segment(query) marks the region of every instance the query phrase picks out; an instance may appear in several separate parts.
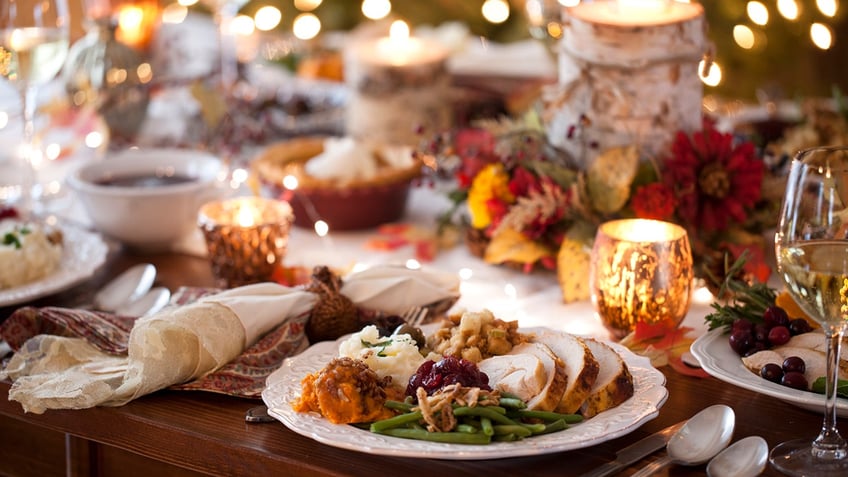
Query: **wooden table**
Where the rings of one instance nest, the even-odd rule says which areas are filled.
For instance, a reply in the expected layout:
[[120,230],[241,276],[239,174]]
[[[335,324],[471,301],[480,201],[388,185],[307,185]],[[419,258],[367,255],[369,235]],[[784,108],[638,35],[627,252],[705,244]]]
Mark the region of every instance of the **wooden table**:
[[[0,475],[48,476],[53,475],[116,475],[125,476],[228,475],[335,476],[339,475],[476,476],[575,476],[613,459],[616,450],[649,434],[688,417],[707,406],[721,402],[734,408],[737,418],[736,439],[751,435],[762,435],[771,446],[794,437],[813,437],[821,427],[821,415],[716,380],[683,376],[665,366],[669,396],[658,417],[625,436],[587,449],[538,456],[481,461],[454,461],[383,457],[334,448],[296,434],[279,423],[251,424],[244,421],[245,412],[260,402],[201,392],[159,391],[120,407],[70,411],[49,411],[41,415],[25,414],[18,403],[6,400],[10,383],[0,383]],[[111,276],[139,261],[149,261],[158,267],[160,284],[174,289],[180,286],[212,286],[210,266],[203,259],[179,255],[136,256],[119,251],[90,282],[51,298],[39,300],[34,305],[58,304],[85,296]],[[704,465],[690,468],[674,466],[661,475],[705,475]],[[628,475],[663,454],[659,452],[619,474]],[[0,319],[4,319],[12,309],[0,309]],[[780,475],[770,467],[763,475]]]

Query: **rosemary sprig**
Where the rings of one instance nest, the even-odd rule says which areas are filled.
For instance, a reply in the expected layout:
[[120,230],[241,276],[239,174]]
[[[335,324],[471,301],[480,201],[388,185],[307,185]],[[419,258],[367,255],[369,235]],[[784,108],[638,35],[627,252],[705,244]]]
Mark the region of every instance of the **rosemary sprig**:
[[[731,296],[730,300],[727,304],[715,303],[711,305],[715,311],[704,318],[709,325],[709,330],[723,327],[728,331],[735,320],[741,318],[746,319],[754,323],[763,323],[763,314],[767,308],[774,305],[777,295],[776,291],[763,283],[746,281],[738,278],[743,267],[749,256],[746,250],[730,267],[725,256],[725,277],[721,284],[718,296]],[[718,280],[713,276],[709,276],[716,284]]]

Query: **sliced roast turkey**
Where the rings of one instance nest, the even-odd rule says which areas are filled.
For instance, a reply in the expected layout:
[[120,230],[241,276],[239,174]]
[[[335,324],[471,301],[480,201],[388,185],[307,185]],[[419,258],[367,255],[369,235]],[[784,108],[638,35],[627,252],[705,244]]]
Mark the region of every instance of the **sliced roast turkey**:
[[608,409],[614,408],[634,395],[634,385],[632,376],[626,364],[619,354],[610,346],[602,342],[592,339],[583,339],[585,343],[599,364],[599,372],[595,382],[590,391],[589,395],[579,409],[581,414],[587,418],[592,417]]
[[559,403],[566,388],[567,381],[566,368],[562,360],[548,347],[542,343],[531,342],[515,345],[508,354],[485,359],[478,363],[479,368],[489,376],[490,384],[499,390],[513,394],[526,401],[528,409],[550,411],[554,410]]
[[577,412],[590,393],[599,373],[599,364],[582,338],[570,334],[551,331],[543,331],[536,334],[533,342],[544,344],[558,356],[565,364],[567,379],[566,389],[555,409],[558,413],[573,413]]

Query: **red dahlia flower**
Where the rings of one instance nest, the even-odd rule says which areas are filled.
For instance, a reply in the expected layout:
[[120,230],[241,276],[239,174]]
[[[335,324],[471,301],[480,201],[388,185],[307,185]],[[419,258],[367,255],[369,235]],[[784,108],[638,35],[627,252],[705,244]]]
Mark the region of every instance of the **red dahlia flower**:
[[658,220],[668,221],[672,219],[674,214],[677,201],[673,190],[665,184],[661,183],[653,183],[637,188],[631,200],[630,205],[637,217]]
[[722,134],[709,124],[705,124],[704,130],[693,134],[691,138],[682,132],[678,133],[672,148],[672,157],[666,159],[663,165],[663,176],[665,184],[673,189],[678,200],[678,215],[687,226],[696,226],[707,231],[726,230],[732,222],[741,223],[747,219],[747,211],[760,199],[764,165],[756,155],[754,145],[750,142],[744,142],[734,146],[732,134]]

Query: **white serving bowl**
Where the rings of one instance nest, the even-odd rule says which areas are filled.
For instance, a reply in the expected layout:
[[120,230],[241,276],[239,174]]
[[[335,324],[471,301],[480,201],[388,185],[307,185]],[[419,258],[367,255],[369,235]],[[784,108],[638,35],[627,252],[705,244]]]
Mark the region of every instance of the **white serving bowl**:
[[[68,185],[76,192],[94,226],[101,232],[122,242],[129,247],[150,251],[166,250],[195,229],[198,210],[202,204],[220,196],[223,190],[218,179],[222,164],[218,158],[204,152],[174,149],[130,149],[80,167],[67,177]],[[119,184],[104,184],[104,182],[133,177],[181,177],[189,179],[183,182],[159,185]]]

